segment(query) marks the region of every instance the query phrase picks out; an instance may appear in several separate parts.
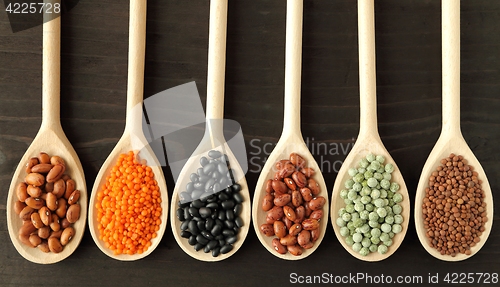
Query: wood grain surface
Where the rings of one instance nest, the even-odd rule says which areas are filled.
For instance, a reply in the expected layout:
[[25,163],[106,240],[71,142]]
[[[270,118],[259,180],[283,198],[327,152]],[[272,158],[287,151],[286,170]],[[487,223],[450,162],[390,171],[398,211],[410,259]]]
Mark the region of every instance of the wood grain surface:
[[[191,286],[208,283],[220,286],[280,286],[290,283],[290,274],[320,276],[324,273],[343,276],[360,272],[372,275],[421,275],[425,284],[429,275],[439,274],[441,280],[451,272],[500,272],[500,236],[498,203],[490,237],[480,252],[469,259],[459,263],[441,262],[427,253],[418,240],[412,220],[406,238],[396,253],[386,260],[376,263],[361,262],[345,251],[329,227],[319,249],[307,259],[291,262],[278,259],[262,247],[254,232],[250,231],[241,249],[229,259],[214,263],[204,263],[191,258],[178,247],[169,227],[156,251],[138,262],[118,262],[105,255],[96,247],[87,229],[79,247],[72,256],[54,265],[44,266],[28,262],[17,253],[7,234],[5,205],[10,181],[18,162],[41,126],[41,108],[42,26],[15,33],[11,30],[4,4],[0,0],[0,242],[0,286],[64,285],[69,286]],[[441,127],[441,0],[376,0],[375,8],[378,120],[382,141],[400,168],[412,199],[426,158],[438,138]],[[61,76],[61,123],[83,164],[88,186],[92,185],[100,167],[123,132],[125,122],[128,34],[128,1],[120,0],[83,0],[62,19]],[[330,196],[336,175],[359,130],[359,93],[356,0],[305,0],[304,7],[301,119],[303,135],[322,170]],[[248,186],[253,192],[262,164],[281,134],[283,113],[285,25],[286,1],[254,0],[234,0],[229,3],[225,92],[225,118],[238,121],[244,134],[249,163]],[[500,1],[486,0],[461,2],[461,122],[463,135],[487,173],[495,201],[500,197],[500,151]],[[206,98],[209,0],[149,0],[148,4],[146,50],[145,97],[194,80],[204,105]],[[175,185],[169,166],[163,169],[170,188]]]

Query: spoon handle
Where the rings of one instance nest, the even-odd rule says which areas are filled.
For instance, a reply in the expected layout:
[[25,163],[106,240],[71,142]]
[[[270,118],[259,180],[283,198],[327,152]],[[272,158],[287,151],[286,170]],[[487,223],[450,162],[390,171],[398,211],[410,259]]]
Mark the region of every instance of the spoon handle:
[[[43,18],[44,22],[43,27],[42,80],[42,126],[53,129],[61,129],[60,118],[60,34],[61,30],[60,21],[60,15],[54,12],[55,9],[52,9],[51,13],[44,13]],[[50,7],[57,3],[61,3],[57,0],[45,0],[46,4],[52,4]],[[44,5],[44,7],[48,7],[48,5]]]
[[376,88],[375,34],[374,11],[374,0],[358,0],[358,22],[359,68],[360,102],[360,134],[372,133],[378,136],[377,117]]
[[303,22],[303,0],[287,0],[286,28],[285,63],[284,105],[284,117],[283,134],[296,133],[301,137],[300,117],[301,83],[302,28]]
[[460,134],[460,0],[443,0],[442,3],[442,92],[443,96],[442,101],[442,111],[443,115],[442,130],[442,134],[448,133],[453,134]]
[[142,131],[142,104],[144,89],[144,74],[145,56],[146,34],[146,14],[147,0],[130,0],[129,41],[128,66],[127,106],[126,123],[126,129],[132,129],[137,132]]
[[209,33],[208,61],[207,82],[207,93],[206,116],[207,120],[216,119],[223,119],[224,107],[224,93],[226,50],[226,36],[227,14],[228,0],[212,0],[210,4]]

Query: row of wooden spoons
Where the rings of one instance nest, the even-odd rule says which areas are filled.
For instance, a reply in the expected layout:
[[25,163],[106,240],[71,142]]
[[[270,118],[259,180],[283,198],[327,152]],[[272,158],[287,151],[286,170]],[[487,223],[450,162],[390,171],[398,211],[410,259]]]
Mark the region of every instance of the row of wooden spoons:
[[[146,18],[146,1],[131,1],[126,125],[123,135],[102,166],[95,181],[88,207],[84,173],[78,157],[63,132],[59,117],[59,103],[60,18],[45,22],[43,48],[43,105],[42,124],[39,132],[23,157],[13,177],[7,203],[7,220],[12,242],[20,254],[30,261],[44,264],[57,262],[72,254],[80,242],[84,232],[87,208],[89,208],[89,227],[93,238],[99,248],[110,257],[120,260],[137,260],[150,254],[159,243],[165,231],[168,215],[168,191],[161,167],[154,153],[149,147],[141,127],[142,109],[143,88]],[[315,171],[321,171],[303,140],[300,129],[300,94],[303,0],[288,0],[287,11],[285,78],[285,110],[283,132],[275,148],[267,160],[256,186],[251,211],[249,190],[242,170],[224,138],[222,125],[215,125],[213,120],[223,120],[224,77],[227,11],[227,0],[212,0],[210,10],[207,104],[206,115],[207,120],[205,136],[181,172],[172,196],[171,220],[173,233],[181,248],[192,257],[205,261],[216,261],[225,259],[235,253],[241,246],[248,232],[252,216],[255,230],[261,243],[273,254],[283,259],[294,260],[304,258],[314,252],[320,243],[327,226],[326,213],[320,227],[322,235],[313,248],[307,250],[300,256],[276,253],[271,244],[271,238],[262,235],[258,228],[265,220],[266,213],[260,209],[266,181],[274,176],[272,168],[276,161],[286,158],[293,152],[299,153]],[[336,235],[347,251],[361,260],[374,261],[385,259],[396,251],[406,234],[410,217],[410,199],[402,175],[382,143],[377,130],[376,101],[374,12],[373,0],[358,0],[360,76],[360,131],[356,142],[346,159],[336,179],[330,205],[327,200],[325,206],[331,209],[332,221]],[[146,253],[131,255],[114,255],[99,238],[95,204],[96,195],[120,154],[141,149],[141,158],[145,158],[153,171],[161,192],[163,211],[157,237],[151,240],[152,244]],[[63,252],[56,254],[45,254],[35,249],[24,246],[16,236],[21,224],[12,209],[15,199],[15,187],[23,178],[24,162],[41,151],[56,154],[66,159],[69,174],[82,190],[80,199],[82,210],[81,218],[75,225],[76,234]],[[210,254],[195,251],[180,234],[180,222],[174,216],[180,192],[189,180],[189,174],[198,168],[200,156],[213,149],[221,150],[227,155],[242,190],[244,201],[242,213],[244,224],[240,231],[238,242],[230,252],[213,258]],[[396,167],[392,177],[401,187],[403,214],[403,231],[393,238],[393,244],[386,254],[373,253],[367,256],[360,255],[347,246],[336,225],[334,217],[343,204],[339,194],[344,182],[349,178],[348,169],[369,153],[381,155]],[[480,243],[473,248],[472,254],[478,252],[490,233],[493,215],[493,202],[490,187],[481,166],[460,133],[459,112],[459,0],[444,0],[443,5],[443,127],[442,132],[423,169],[416,196],[416,204],[422,202],[429,176],[439,163],[440,159],[452,152],[464,155],[482,176],[489,220],[486,224],[486,231],[482,234]],[[418,237],[428,252],[439,259],[453,261],[469,258],[461,255],[455,257],[443,256],[428,246],[422,221],[422,214],[418,205],[414,214]],[[319,195],[328,198],[328,193],[321,172],[317,172],[315,178],[321,191]]]

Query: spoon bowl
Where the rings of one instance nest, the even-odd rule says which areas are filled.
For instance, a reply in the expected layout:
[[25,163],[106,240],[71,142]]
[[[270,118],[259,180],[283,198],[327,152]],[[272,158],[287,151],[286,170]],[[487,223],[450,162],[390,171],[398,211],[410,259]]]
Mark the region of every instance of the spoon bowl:
[[[70,256],[78,246],[84,234],[87,214],[87,189],[83,169],[77,154],[64,133],[60,123],[60,16],[50,21],[44,18],[43,30],[43,74],[42,105],[43,109],[42,116],[42,124],[36,136],[20,161],[12,179],[7,199],[7,224],[10,237],[17,251],[26,259],[34,263],[47,264],[56,263]],[[16,191],[17,185],[22,182],[27,174],[25,170],[26,164],[31,157],[36,157],[41,152],[45,152],[51,156],[60,156],[66,163],[66,173],[75,181],[76,187],[80,192],[79,203],[81,207],[80,218],[72,225],[75,230],[75,234],[72,239],[63,249],[61,253],[45,253],[38,249],[27,246],[20,241],[18,233],[23,223],[14,210],[14,205],[17,200]]]
[[[255,231],[262,245],[272,254],[282,259],[289,260],[299,260],[307,257],[313,253],[320,245],[326,231],[328,215],[329,198],[325,182],[320,169],[305,143],[302,136],[300,126],[300,92],[302,40],[303,0],[287,0],[286,44],[285,69],[285,88],[284,121],[283,132],[277,144],[274,149],[268,157],[257,182],[254,194],[252,212],[253,223]],[[281,254],[276,251],[272,245],[272,241],[276,236],[267,237],[260,231],[260,226],[266,222],[267,213],[261,208],[263,199],[266,194],[265,190],[267,180],[273,178],[276,172],[275,165],[276,162],[283,159],[289,159],[290,154],[295,152],[300,155],[306,162],[306,166],[311,168],[316,172],[312,177],[318,183],[320,191],[319,196],[323,196],[326,201],[323,207],[323,216],[319,223],[319,237],[314,243],[313,247],[309,249],[302,248],[302,254],[298,256],[293,255],[290,253]]]
[[[211,0],[210,5],[209,41],[208,54],[207,96],[206,113],[206,128],[204,136],[192,155],[187,161],[179,174],[171,200],[176,203],[171,206],[171,226],[175,239],[182,250],[195,259],[208,262],[221,261],[235,254],[242,245],[248,233],[250,222],[250,204],[251,200],[244,172],[235,156],[226,141],[223,134],[223,124],[225,60],[227,14],[228,0]],[[190,174],[196,172],[200,166],[200,158],[207,155],[210,150],[216,150],[227,155],[229,166],[232,171],[234,182],[240,184],[241,188],[239,192],[243,199],[240,217],[243,223],[237,234],[238,240],[232,244],[233,248],[228,253],[222,253],[214,257],[211,252],[206,253],[201,250],[197,251],[189,244],[187,239],[181,237],[181,221],[176,217],[177,205],[180,200],[180,193],[185,190],[186,186],[190,181]]]
[[[460,0],[442,0],[442,61],[443,73],[442,77],[443,91],[442,107],[443,117],[442,130],[439,138],[432,150],[423,168],[417,188],[415,200],[415,225],[418,237],[425,250],[436,258],[445,261],[458,261],[467,259],[478,252],[487,240],[492,227],[494,213],[492,191],[485,173],[481,165],[463,137],[460,128]],[[486,204],[486,215],[488,219],[484,224],[485,230],[479,237],[480,241],[474,246],[470,248],[471,254],[467,255],[458,252],[455,256],[443,255],[434,248],[430,246],[424,225],[424,216],[422,210],[422,205],[432,172],[440,165],[440,160],[447,157],[452,153],[463,156],[471,167],[478,173],[478,179],[482,181],[481,187],[484,193],[483,200]]]
[[[395,252],[399,247],[405,236],[410,218],[410,203],[407,189],[402,175],[396,164],[384,146],[378,133],[377,120],[375,57],[374,0],[358,0],[358,27],[359,49],[360,97],[360,130],[357,140],[352,149],[346,158],[336,178],[332,194],[331,219],[334,230],[337,237],[345,249],[352,255],[360,260],[369,261],[379,261],[387,258]],[[369,153],[376,155],[381,155],[385,157],[384,164],[391,163],[394,167],[391,182],[395,182],[399,184],[400,188],[398,192],[402,195],[403,199],[400,203],[402,210],[403,221],[401,225],[403,230],[392,238],[393,243],[385,254],[381,254],[377,252],[371,252],[367,256],[363,256],[354,250],[345,242],[345,238],[340,234],[340,227],[335,223],[338,216],[338,211],[345,206],[344,200],[340,197],[340,193],[345,183],[350,177],[348,170],[358,165],[359,161]]]
[[[122,136],[102,166],[95,180],[90,199],[89,218],[89,227],[93,240],[102,252],[112,258],[122,261],[131,261],[141,259],[153,252],[160,242],[166,228],[168,216],[168,193],[166,183],[161,166],[155,154],[149,146],[142,129],[142,109],[145,48],[146,16],[146,1],[130,1],[130,26],[129,49],[127,104],[126,126]],[[99,238],[99,225],[96,206],[98,193],[106,182],[106,178],[117,161],[120,155],[129,151],[133,151],[140,160],[145,160],[147,165],[152,169],[160,191],[162,212],[160,217],[161,223],[156,237],[151,239],[151,245],[145,252],[130,255],[126,254],[115,255],[113,251],[106,247],[105,242]]]

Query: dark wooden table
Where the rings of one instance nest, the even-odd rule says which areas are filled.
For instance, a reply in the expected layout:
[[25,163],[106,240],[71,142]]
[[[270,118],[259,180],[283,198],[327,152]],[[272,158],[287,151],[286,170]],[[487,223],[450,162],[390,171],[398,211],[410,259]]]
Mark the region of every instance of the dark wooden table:
[[[306,276],[322,275],[345,276],[361,273],[373,276],[421,276],[426,284],[429,276],[439,274],[441,285],[445,275],[451,273],[500,272],[500,231],[496,223],[488,240],[480,252],[466,261],[454,263],[440,261],[427,254],[418,240],[412,218],[405,240],[396,253],[382,262],[368,263],[357,260],[346,252],[337,240],[330,224],[321,246],[308,259],[292,262],[280,260],[262,248],[252,228],[242,248],[229,259],[215,263],[198,262],[187,255],[176,244],[169,225],[160,245],[151,255],[137,262],[118,262],[104,255],[96,246],[87,230],[79,247],[73,255],[60,263],[44,266],[28,262],[17,253],[8,236],[5,213],[7,194],[12,175],[20,159],[36,134],[41,121],[41,26],[13,34],[2,2],[0,11],[0,286],[195,286],[281,286],[291,282],[290,273]],[[441,63],[440,0],[376,0],[376,36],[379,132],[385,145],[400,168],[413,200],[421,169],[440,132],[441,124]],[[89,190],[101,165],[124,130],[128,37],[128,1],[108,1],[84,0],[62,19],[61,112],[63,128],[82,160]],[[305,0],[302,93],[302,133],[312,148],[326,142],[328,149],[313,153],[322,168],[330,195],[337,172],[347,153],[345,149],[357,137],[359,120],[356,0]],[[225,117],[239,122],[244,134],[250,171],[246,174],[251,196],[259,174],[258,170],[270,149],[260,150],[265,144],[275,144],[282,130],[286,1],[252,0],[232,0],[229,5],[225,107]],[[464,0],[461,7],[461,118],[463,135],[488,174],[494,196],[499,197],[500,146],[500,2],[491,0],[474,1]],[[205,104],[209,0],[149,0],[148,9],[145,97],[191,81],[196,81],[202,103]],[[170,193],[175,185],[169,167],[164,167]],[[494,221],[500,220],[497,206]]]

